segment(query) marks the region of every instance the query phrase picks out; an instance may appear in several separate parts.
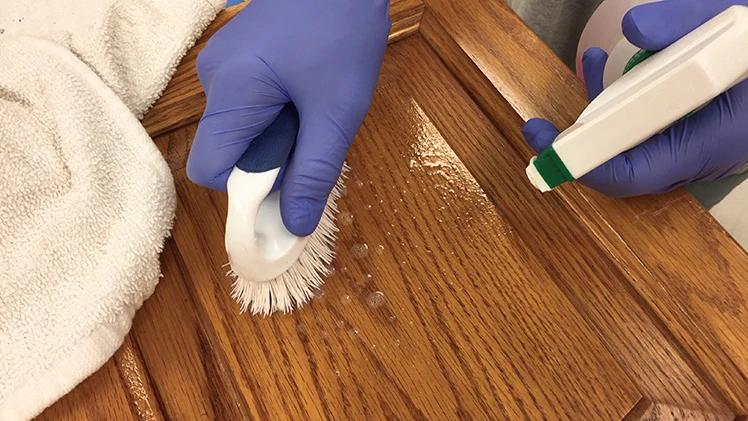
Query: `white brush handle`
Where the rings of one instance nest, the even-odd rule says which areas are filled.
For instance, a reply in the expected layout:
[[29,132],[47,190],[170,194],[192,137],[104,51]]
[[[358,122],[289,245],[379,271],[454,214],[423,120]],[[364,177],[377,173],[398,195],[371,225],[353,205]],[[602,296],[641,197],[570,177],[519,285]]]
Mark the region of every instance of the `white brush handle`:
[[279,168],[260,173],[250,173],[235,167],[229,177],[227,185],[229,202],[225,236],[225,245],[233,273],[247,282],[268,282],[281,275],[298,260],[306,245],[308,237],[296,237],[286,229],[281,218],[280,209],[279,191],[269,193],[279,173]]
[[286,229],[281,216],[279,191],[271,192],[282,167],[287,161],[292,151],[298,132],[300,123],[298,113],[293,103],[287,103],[277,117],[261,134],[251,141],[247,149],[232,170],[227,183],[229,204],[225,236],[225,243],[230,265],[234,274],[244,281],[258,283],[271,281],[285,272],[297,261],[304,250],[308,238],[296,237]]

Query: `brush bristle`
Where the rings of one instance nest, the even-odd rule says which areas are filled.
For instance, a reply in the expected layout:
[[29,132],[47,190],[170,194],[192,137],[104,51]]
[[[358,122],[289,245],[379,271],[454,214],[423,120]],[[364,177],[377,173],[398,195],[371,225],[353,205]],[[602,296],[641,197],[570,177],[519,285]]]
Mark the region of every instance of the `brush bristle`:
[[278,277],[268,282],[253,282],[245,280],[235,275],[233,271],[229,271],[228,276],[233,279],[233,288],[232,297],[239,303],[241,313],[249,311],[254,315],[268,316],[276,312],[286,313],[305,305],[314,295],[314,290],[320,288],[324,282],[322,277],[328,275],[329,267],[335,257],[334,246],[338,229],[335,222],[338,211],[337,200],[342,196],[344,189],[344,180],[349,169],[346,164],[330,195],[318,226],[310,236],[303,252],[299,258],[288,270]]

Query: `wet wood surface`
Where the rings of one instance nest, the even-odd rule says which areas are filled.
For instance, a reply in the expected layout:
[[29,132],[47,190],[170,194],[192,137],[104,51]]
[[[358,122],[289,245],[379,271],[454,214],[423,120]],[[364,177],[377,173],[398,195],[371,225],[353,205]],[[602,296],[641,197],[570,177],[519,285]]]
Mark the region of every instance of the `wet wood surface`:
[[[678,354],[697,376],[737,413],[748,414],[748,281],[747,254],[684,188],[665,195],[655,195],[623,200],[610,199],[577,185],[569,185],[557,190],[561,208],[572,212],[626,279],[623,289],[627,289],[673,347],[662,354],[669,359]],[[458,3],[442,0],[426,0],[428,14],[422,23],[421,32],[462,82],[527,163],[533,153],[523,140],[520,131],[523,121],[533,117],[547,118],[563,129],[571,125],[587,103],[582,84],[557,60],[548,60],[549,49],[529,33],[524,25],[503,2],[482,2],[468,13],[462,13]],[[681,387],[668,391],[660,385],[669,377],[670,368],[642,367],[639,371],[647,379],[647,392],[665,399],[695,403],[683,393],[694,381],[684,378]],[[577,283],[564,283],[577,288],[573,298],[599,312],[612,306],[589,300],[591,292]],[[487,159],[469,168],[475,173],[492,170]],[[598,281],[593,286],[611,291],[622,290],[617,283],[606,284]],[[625,351],[631,361],[628,366],[636,367],[641,359],[638,352]],[[647,352],[661,348],[659,340],[645,339]],[[495,27],[499,20],[503,29],[487,37],[480,35]],[[620,346],[629,347],[640,335],[630,335]],[[622,302],[621,309],[627,313],[631,306]]]
[[[200,361],[174,362],[192,382],[173,381],[173,370],[159,369],[153,378],[164,399],[164,412],[183,411],[184,387],[202,384],[193,367],[204,366],[206,383],[220,379],[218,389],[204,398],[213,403],[225,396],[237,397],[235,409],[247,408],[252,416],[297,419],[307,414],[340,419],[373,419],[386,417],[444,419],[489,418],[498,413],[509,419],[541,417],[574,419],[574,408],[607,419],[619,419],[640,399],[638,392],[550,277],[531,250],[500,215],[448,145],[447,139],[473,135],[486,139],[500,136],[445,71],[419,36],[392,46],[370,114],[355,143],[348,162],[354,170],[347,184],[348,195],[341,200],[339,252],[334,275],[328,279],[321,297],[299,313],[263,320],[240,314],[229,296],[230,284],[219,269],[224,262],[223,235],[226,196],[192,185],[179,169],[176,174],[180,202],[173,242],[165,255],[167,269],[173,254],[177,270],[168,272],[159,289],[171,283],[194,301],[198,327],[178,330],[199,332],[191,347],[181,341],[173,346]],[[148,359],[160,355],[175,355],[174,350],[148,349],[156,329],[144,329],[149,338],[141,338],[137,326],[135,335],[149,367],[162,364]],[[449,108],[450,118],[436,121],[423,109],[451,99],[456,105]],[[163,314],[157,300],[150,300],[142,314]],[[403,57],[422,57],[406,64],[414,76],[403,77]],[[445,89],[431,90],[427,79],[442,80]],[[158,385],[160,380],[184,385],[178,390]],[[183,302],[172,293],[161,295],[172,302]],[[172,319],[174,323],[190,319],[182,316]],[[231,418],[246,415],[233,411]],[[185,141],[194,129],[187,128]]]
[[[586,104],[580,83],[502,2],[426,0],[426,12],[419,1],[394,2],[391,11],[403,24],[394,25],[392,40],[369,116],[354,143],[347,163],[353,168],[341,206],[336,269],[316,298],[299,312],[263,319],[240,313],[230,297],[230,280],[224,276],[226,195],[197,187],[187,179],[183,168],[204,102],[194,71],[195,51],[188,54],[163,99],[143,121],[173,171],[179,197],[176,225],[162,257],[163,280],[136,316],[130,336],[111,361],[38,418],[48,420],[422,419],[731,420],[746,413],[745,339],[747,256],[686,192],[621,201],[610,200],[573,185],[543,196],[528,184],[523,172],[530,153],[519,132],[526,117],[546,117],[565,128]],[[225,20],[218,19],[206,36]]]

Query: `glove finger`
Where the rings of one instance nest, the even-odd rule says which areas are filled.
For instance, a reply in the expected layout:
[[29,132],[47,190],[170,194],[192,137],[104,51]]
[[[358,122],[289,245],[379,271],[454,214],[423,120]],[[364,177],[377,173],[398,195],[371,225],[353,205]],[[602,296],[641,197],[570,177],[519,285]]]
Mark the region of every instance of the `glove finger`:
[[347,133],[333,116],[320,113],[314,115],[305,113],[300,107],[301,122],[298,140],[283,181],[280,200],[281,214],[284,224],[291,233],[298,236],[305,236],[310,234],[316,229],[326,205],[329,195],[339,178],[350,143],[355,133]]
[[558,129],[553,124],[546,120],[535,118],[530,120],[523,126],[522,133],[527,143],[535,152],[539,154],[549,147],[559,134]]
[[732,5],[739,4],[748,5],[748,0],[737,1],[733,0],[664,0],[637,6],[631,9],[624,17],[622,23],[623,33],[631,43],[641,49],[657,51],[665,48],[703,24]]
[[250,142],[266,129],[277,117],[283,107],[289,100],[284,92],[268,73],[266,68],[260,68],[255,71],[250,67],[238,72],[228,72],[216,71],[214,77],[206,83],[207,106],[204,114],[199,123],[187,163],[187,175],[193,182],[204,187],[225,191],[227,179],[233,167],[248,147]]
[[606,63],[608,59],[608,55],[602,48],[594,47],[585,51],[582,58],[583,72],[589,100],[592,101],[603,91],[604,72]]

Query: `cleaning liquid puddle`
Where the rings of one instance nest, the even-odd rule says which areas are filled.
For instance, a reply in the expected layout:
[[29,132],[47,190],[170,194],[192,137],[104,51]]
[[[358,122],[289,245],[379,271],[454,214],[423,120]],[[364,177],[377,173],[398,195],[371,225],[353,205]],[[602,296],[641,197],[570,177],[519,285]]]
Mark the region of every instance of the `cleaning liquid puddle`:
[[326,276],[327,278],[331,277],[335,275],[336,271],[335,267],[331,264],[327,266],[326,266],[325,270],[326,272]]
[[367,304],[372,308],[378,308],[384,305],[385,301],[385,297],[384,295],[381,291],[377,291],[371,294],[370,294],[368,298],[367,299]]
[[324,298],[325,294],[323,289],[321,288],[317,288],[312,291],[313,296],[313,300],[318,301],[322,301]]
[[364,243],[360,243],[362,244],[356,244],[351,247],[350,251],[353,258],[358,259],[362,259],[368,256],[368,245]]
[[349,226],[353,224],[354,216],[351,212],[345,211],[344,211],[339,214],[338,219],[341,225],[345,226]]

